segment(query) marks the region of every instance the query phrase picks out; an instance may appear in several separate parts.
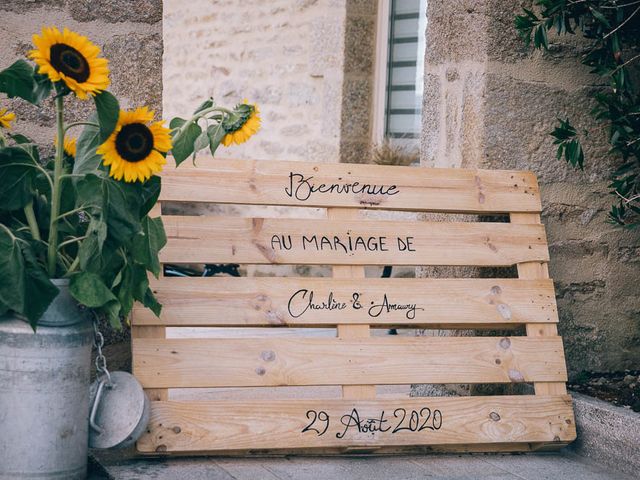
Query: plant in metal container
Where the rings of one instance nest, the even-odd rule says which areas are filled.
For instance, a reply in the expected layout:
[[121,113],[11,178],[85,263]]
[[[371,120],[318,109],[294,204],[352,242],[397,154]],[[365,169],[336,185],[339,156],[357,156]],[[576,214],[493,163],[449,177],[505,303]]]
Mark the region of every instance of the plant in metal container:
[[[27,55],[32,62],[21,59],[0,71],[0,97],[18,98],[37,106],[53,103],[55,114],[54,156],[46,155],[49,150],[14,130],[20,119],[0,103],[0,385],[0,409],[7,420],[0,446],[0,476],[19,473],[24,478],[84,478],[87,455],[90,351],[94,332],[84,313],[87,309],[107,318],[114,328],[120,328],[137,300],[158,315],[162,308],[149,287],[148,274],[160,275],[159,251],[167,242],[161,218],[148,216],[160,193],[161,179],[157,174],[164,168],[170,151],[178,164],[205,147],[213,154],[220,144],[242,143],[258,131],[260,124],[257,107],[244,102],[229,110],[216,105],[211,98],[205,101],[189,119],[174,118],[168,126],[144,105],[122,111],[116,97],[107,90],[110,83],[108,61],[88,38],[70,30],[50,27],[33,36],[33,48]],[[70,95],[94,104],[95,110],[87,120],[68,122],[64,102]]]

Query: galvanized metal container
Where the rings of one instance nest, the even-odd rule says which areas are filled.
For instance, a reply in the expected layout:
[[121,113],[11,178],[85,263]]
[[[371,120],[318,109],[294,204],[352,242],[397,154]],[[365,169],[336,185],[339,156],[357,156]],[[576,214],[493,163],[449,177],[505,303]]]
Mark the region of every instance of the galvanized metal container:
[[91,322],[78,308],[68,291],[68,284],[58,279],[57,284],[61,291],[47,311],[35,334],[26,321],[15,315],[0,317],[0,479],[82,479],[86,478],[88,445],[89,386],[93,331]]

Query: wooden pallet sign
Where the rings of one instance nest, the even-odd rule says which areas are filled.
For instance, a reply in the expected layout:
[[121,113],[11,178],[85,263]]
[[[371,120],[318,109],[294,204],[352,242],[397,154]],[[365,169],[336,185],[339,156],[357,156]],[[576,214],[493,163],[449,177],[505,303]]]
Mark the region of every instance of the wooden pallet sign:
[[[425,451],[520,451],[560,448],[576,438],[572,404],[565,387],[567,375],[552,281],[546,268],[549,257],[536,178],[531,172],[442,169],[273,161],[211,160],[164,173],[161,203],[174,202],[326,208],[326,218],[249,218],[238,216],[198,216],[162,215],[169,240],[161,255],[162,263],[308,264],[333,266],[333,278],[253,277],[168,278],[152,279],[152,286],[164,308],[159,318],[138,305],[132,314],[133,368],[152,400],[150,425],[136,447],[145,454],[232,454],[252,452],[315,452],[319,453]],[[365,278],[365,265],[407,265],[517,266],[518,278],[388,278]],[[377,395],[376,386],[418,384],[506,384],[533,383],[534,395],[419,397]],[[373,220],[363,218],[363,210],[495,214],[509,214],[510,222],[429,222],[416,219]],[[524,326],[525,336],[373,336],[372,328],[508,330]],[[249,399],[171,400],[168,389],[203,389],[253,389]],[[294,386],[312,393],[322,386],[342,386],[342,394],[333,398],[278,398],[278,391]],[[176,338],[167,335],[167,328],[215,327],[231,333],[220,338]],[[303,337],[291,328],[336,328],[336,337]],[[258,326],[275,334],[261,337],[250,335]],[[259,398],[265,388],[277,395]]]

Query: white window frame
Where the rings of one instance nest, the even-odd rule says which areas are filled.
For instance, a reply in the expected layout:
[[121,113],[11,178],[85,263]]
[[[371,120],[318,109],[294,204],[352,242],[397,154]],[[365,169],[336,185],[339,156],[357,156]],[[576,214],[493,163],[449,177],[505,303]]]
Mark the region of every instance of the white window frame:
[[373,104],[372,141],[375,143],[380,143],[384,140],[385,128],[385,112],[386,106],[388,66],[389,46],[390,0],[378,0],[377,17],[376,44],[374,68],[374,89]]

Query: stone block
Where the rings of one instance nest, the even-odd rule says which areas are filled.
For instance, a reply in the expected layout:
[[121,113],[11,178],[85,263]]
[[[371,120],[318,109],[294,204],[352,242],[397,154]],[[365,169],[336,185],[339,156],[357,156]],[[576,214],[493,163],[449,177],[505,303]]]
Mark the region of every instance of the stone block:
[[4,0],[0,2],[0,11],[23,12],[27,12],[44,7],[54,9],[59,9],[63,7],[65,3],[65,0]]
[[344,48],[344,23],[337,18],[329,17],[322,17],[311,21],[311,36],[309,56],[309,71],[311,76],[317,77],[326,76],[329,70],[334,70],[341,69],[342,61],[342,55]]
[[104,46],[104,56],[113,59],[111,63],[111,73],[112,89],[115,94],[125,99],[128,104],[122,105],[130,108],[145,105],[155,110],[159,116],[162,111],[162,63],[163,45],[162,36],[158,34],[146,35],[133,33],[126,35],[116,36]]
[[542,83],[517,79],[502,73],[487,73],[486,78],[486,89],[484,101],[486,105],[485,120],[486,161],[484,166],[490,168],[508,168],[533,170],[538,176],[541,183],[562,181],[582,183],[608,179],[613,165],[618,160],[607,154],[608,146],[605,131],[595,131],[583,145],[586,159],[584,171],[577,170],[555,157],[555,148],[549,133],[557,124],[556,118],[570,118],[577,130],[592,128],[594,123],[589,111],[594,104],[589,95],[594,92],[588,87],[561,88]]
[[370,125],[371,81],[367,78],[362,79],[358,78],[346,78],[343,85],[341,132],[344,138],[362,138],[369,137]]
[[581,394],[572,393],[576,418],[577,438],[570,448],[580,455],[587,457],[612,469],[634,475],[640,471],[640,455],[638,455],[638,445],[640,445],[640,414]]
[[134,1],[124,0],[102,0],[97,2],[90,0],[67,0],[67,6],[73,18],[78,21],[83,22],[98,20],[114,23],[122,22],[126,21],[138,23],[155,23],[162,20],[162,0],[138,0]]
[[371,161],[370,148],[370,141],[342,139],[340,143],[340,162],[345,163],[368,163]]
[[468,0],[454,1],[441,0],[427,2],[427,17],[429,21],[426,36],[426,63],[435,64],[440,64],[452,62],[469,61],[479,62],[486,58],[487,43],[488,39],[486,33],[489,18],[487,14],[488,6],[488,0]]
[[344,74],[372,75],[374,62],[375,30],[375,17],[367,16],[348,16],[346,21],[344,46]]

